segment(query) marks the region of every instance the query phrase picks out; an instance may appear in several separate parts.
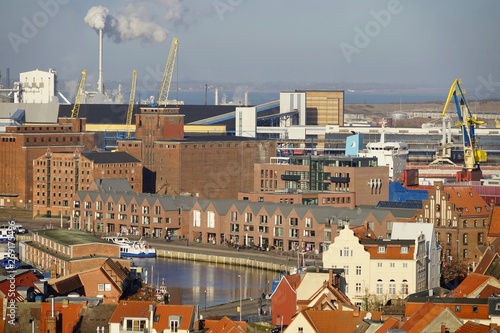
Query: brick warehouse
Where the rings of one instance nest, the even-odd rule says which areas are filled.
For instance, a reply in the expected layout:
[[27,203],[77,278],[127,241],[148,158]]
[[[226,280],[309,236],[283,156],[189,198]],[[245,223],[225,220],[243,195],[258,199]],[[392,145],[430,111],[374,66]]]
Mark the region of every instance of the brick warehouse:
[[45,154],[48,148],[53,152],[62,152],[78,150],[91,150],[94,146],[94,132],[85,132],[86,120],[75,118],[60,118],[57,124],[44,124],[17,126],[7,126],[5,132],[0,133],[0,164],[2,168],[0,175],[0,206],[17,206],[27,208],[32,208],[33,201],[33,160]]
[[253,187],[253,173],[254,164],[269,161],[270,157],[275,155],[277,145],[273,142],[248,138],[221,136],[196,136],[184,138],[184,127],[183,115],[178,114],[178,108],[157,108],[145,107],[140,109],[140,113],[136,115],[136,140],[118,140],[118,150],[127,152],[143,161],[144,170],[143,179],[143,192],[170,194],[190,193],[201,198],[236,198],[239,191],[250,191]]
[[77,190],[88,190],[96,178],[102,178],[109,179],[114,178],[127,179],[133,191],[138,192],[142,191],[142,163],[136,158],[125,152],[100,152],[96,151],[86,152],[75,151],[70,153],[52,153],[49,149],[45,154],[34,160],[33,193],[33,216],[48,216],[57,215],[69,216],[71,212],[70,200]]

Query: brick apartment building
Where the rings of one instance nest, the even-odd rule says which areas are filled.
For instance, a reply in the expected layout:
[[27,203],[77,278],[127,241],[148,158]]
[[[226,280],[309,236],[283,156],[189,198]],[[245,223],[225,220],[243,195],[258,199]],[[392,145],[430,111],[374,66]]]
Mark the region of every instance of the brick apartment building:
[[112,258],[120,263],[123,267],[130,267],[130,261],[120,259],[120,249],[118,245],[103,240],[96,237],[91,234],[75,230],[59,229],[48,229],[33,233],[32,240],[21,242],[19,251],[21,260],[41,268],[45,271],[51,270],[51,273],[60,276],[75,273],[103,265],[108,258]]
[[0,175],[0,206],[17,206],[31,209],[33,202],[33,160],[45,154],[48,148],[53,152],[81,150],[90,150],[94,148],[94,133],[85,132],[86,120],[78,118],[59,118],[58,124],[45,124],[14,126],[7,126],[5,132],[0,133],[0,164],[2,168]]
[[142,235],[150,235],[154,237],[179,237],[186,238],[190,241],[219,244],[224,243],[242,246],[274,247],[289,250],[301,249],[322,251],[323,247],[327,247],[336,235],[338,226],[342,227],[347,223],[354,226],[365,225],[379,235],[389,235],[393,221],[407,221],[416,213],[411,210],[397,210],[366,208],[349,209],[345,208],[320,207],[312,205],[298,205],[243,201],[232,199],[209,200],[185,196],[177,196],[154,194],[134,193],[121,185],[121,190],[117,190],[110,184],[111,180],[103,180],[103,186],[93,187],[88,191],[78,191],[73,198],[71,228],[82,230],[95,230],[99,232],[114,234],[118,233]]
[[377,166],[377,158],[308,155],[308,156],[281,157],[270,159],[270,163],[255,164],[253,191],[259,192],[264,201],[272,198],[271,194],[284,189],[302,191],[325,191],[329,193],[317,198],[322,200],[307,200],[307,204],[329,205],[339,207],[354,207],[360,205],[375,205],[380,201],[388,200],[389,191],[388,166]]
[[81,152],[77,151],[62,153],[53,153],[49,148],[46,153],[33,161],[33,216],[70,216],[71,212],[70,202],[76,190],[88,190],[96,179],[124,178],[129,182],[133,191],[140,192],[142,188],[142,162],[126,152],[101,152],[95,151]]
[[429,199],[423,201],[422,209],[417,211],[416,219],[420,221],[434,224],[438,240],[442,248],[442,262],[456,260],[469,262],[474,267],[478,263],[482,255],[480,248],[487,244],[487,236],[492,208],[484,201],[472,187],[468,186],[446,186],[441,182],[435,182],[433,189],[429,189]]

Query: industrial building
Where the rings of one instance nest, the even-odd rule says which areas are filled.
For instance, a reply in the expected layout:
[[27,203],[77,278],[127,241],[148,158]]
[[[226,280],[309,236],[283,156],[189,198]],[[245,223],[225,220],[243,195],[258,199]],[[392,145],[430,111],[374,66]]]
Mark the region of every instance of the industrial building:
[[113,179],[120,178],[128,181],[133,191],[142,192],[142,162],[126,152],[105,152],[93,151],[81,152],[77,150],[71,152],[53,153],[49,147],[46,153],[33,161],[33,216],[70,216],[72,208],[70,205],[71,199],[77,190],[88,190],[96,178]]
[[0,206],[33,208],[33,161],[46,153],[49,147],[52,153],[80,150],[81,151],[94,149],[94,133],[85,131],[86,119],[59,118],[58,123],[54,124],[19,125],[7,126],[5,132],[0,133],[0,162],[2,169],[0,176]]

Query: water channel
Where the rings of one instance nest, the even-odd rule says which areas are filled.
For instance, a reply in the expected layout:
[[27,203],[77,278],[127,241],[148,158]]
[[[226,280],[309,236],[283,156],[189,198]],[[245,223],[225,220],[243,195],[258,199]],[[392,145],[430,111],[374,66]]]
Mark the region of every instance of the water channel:
[[149,258],[145,259],[134,259],[134,265],[148,269],[147,279],[150,284],[152,274],[155,286],[163,284],[167,286],[173,304],[198,305],[202,308],[240,300],[240,290],[242,299],[255,298],[261,297],[262,293],[270,293],[272,286],[273,280],[280,276],[278,272],[239,266],[235,266],[159,258]]

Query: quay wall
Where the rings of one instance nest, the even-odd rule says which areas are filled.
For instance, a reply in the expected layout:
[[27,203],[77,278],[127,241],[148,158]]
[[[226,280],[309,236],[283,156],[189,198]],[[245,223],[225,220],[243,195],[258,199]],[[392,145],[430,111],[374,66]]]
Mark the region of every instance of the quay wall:
[[287,271],[288,272],[295,270],[297,268],[289,265],[260,261],[255,259],[223,256],[210,254],[192,253],[167,250],[156,250],[157,257],[162,257],[170,259],[185,260],[227,265],[238,266],[242,266],[262,269],[279,272]]

